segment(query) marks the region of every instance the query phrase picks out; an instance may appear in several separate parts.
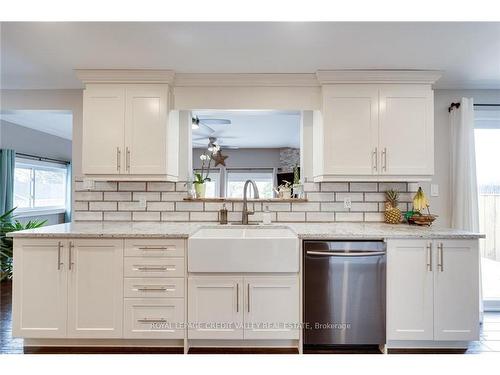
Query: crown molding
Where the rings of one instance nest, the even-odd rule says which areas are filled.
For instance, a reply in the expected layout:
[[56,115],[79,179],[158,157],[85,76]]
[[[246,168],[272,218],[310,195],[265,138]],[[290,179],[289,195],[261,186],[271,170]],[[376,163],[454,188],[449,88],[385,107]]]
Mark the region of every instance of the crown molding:
[[316,75],[318,80],[321,85],[328,84],[351,83],[403,83],[414,84],[418,83],[425,84],[433,84],[441,77],[442,73],[441,71],[433,70],[317,70]]
[[165,70],[119,69],[76,69],[75,71],[77,76],[84,84],[91,83],[164,83],[171,84],[174,80],[175,72],[172,70]]
[[283,87],[315,87],[319,86],[316,75],[311,73],[246,73],[176,73],[174,83],[175,87],[188,87],[192,86],[201,87],[205,86],[216,87],[238,86]]

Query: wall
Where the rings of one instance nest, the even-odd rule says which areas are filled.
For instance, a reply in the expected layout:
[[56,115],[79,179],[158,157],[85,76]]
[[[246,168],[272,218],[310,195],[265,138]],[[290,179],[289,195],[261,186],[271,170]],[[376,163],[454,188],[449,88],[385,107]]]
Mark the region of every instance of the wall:
[[25,127],[0,120],[0,148],[4,148],[13,149],[17,152],[50,158],[67,161],[71,161],[72,157],[72,144],[71,140],[66,139]]
[[[235,149],[222,150],[222,154],[229,156],[226,160],[226,167],[231,168],[278,168],[281,166],[280,159],[280,148],[244,148],[235,150]],[[198,169],[201,168],[201,162],[199,157],[205,149],[193,149],[193,162],[194,168]]]

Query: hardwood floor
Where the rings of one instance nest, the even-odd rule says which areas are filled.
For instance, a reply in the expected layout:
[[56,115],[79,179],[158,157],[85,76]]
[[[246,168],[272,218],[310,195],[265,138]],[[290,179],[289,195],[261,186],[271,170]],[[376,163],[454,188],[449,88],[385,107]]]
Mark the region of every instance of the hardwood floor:
[[[11,313],[12,287],[11,282],[2,282],[0,286],[1,291],[0,296],[0,354],[21,354],[25,352],[23,348],[23,339],[12,338],[12,311]],[[26,350],[26,353],[42,353],[75,354],[79,353],[88,354],[96,354],[100,353],[105,354],[151,354],[182,353],[181,349],[161,348],[77,348],[56,347],[52,348],[31,348]],[[493,313],[485,313],[484,322],[481,329],[480,341],[471,343],[465,354],[476,354],[488,352],[498,352],[500,355],[500,312]],[[212,348],[192,348],[189,353],[203,354],[228,354],[232,353],[239,354],[262,354],[262,349],[248,349],[242,350],[234,349]],[[306,350],[305,354],[331,354],[335,353],[342,354],[352,353],[357,354],[362,353],[358,350],[349,351],[343,350],[332,351],[330,350]],[[447,353],[460,353],[460,351],[440,350],[435,350],[431,351],[425,350],[400,350],[392,352],[405,354],[412,353]],[[279,350],[275,353],[289,354],[295,352],[292,350]]]

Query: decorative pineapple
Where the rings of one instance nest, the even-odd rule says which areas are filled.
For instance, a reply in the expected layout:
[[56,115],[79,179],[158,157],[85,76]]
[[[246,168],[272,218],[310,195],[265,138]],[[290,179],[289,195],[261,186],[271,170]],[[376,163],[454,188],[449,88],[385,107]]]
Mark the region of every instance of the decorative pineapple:
[[402,220],[402,211],[398,208],[399,198],[399,193],[395,190],[390,190],[386,191],[385,196],[386,194],[386,199],[384,215],[385,222],[391,224],[399,224]]

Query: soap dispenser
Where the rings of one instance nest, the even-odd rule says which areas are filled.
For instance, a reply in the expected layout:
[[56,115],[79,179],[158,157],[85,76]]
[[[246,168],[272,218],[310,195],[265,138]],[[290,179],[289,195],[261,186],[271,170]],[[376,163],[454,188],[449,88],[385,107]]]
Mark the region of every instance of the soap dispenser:
[[271,213],[269,209],[269,206],[266,205],[262,215],[263,223],[265,225],[270,225],[271,223]]
[[228,222],[228,211],[224,202],[222,209],[219,210],[219,223],[222,224],[227,224]]

